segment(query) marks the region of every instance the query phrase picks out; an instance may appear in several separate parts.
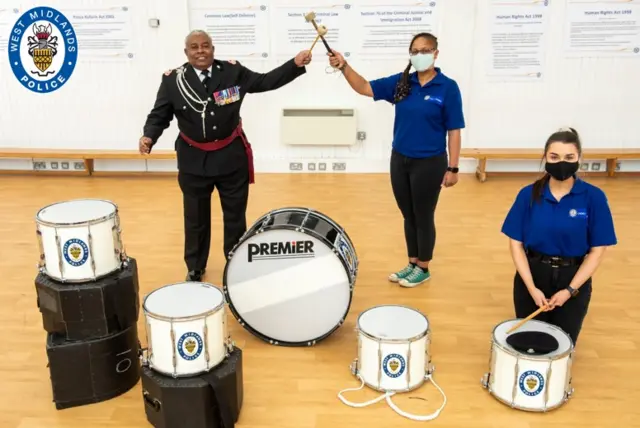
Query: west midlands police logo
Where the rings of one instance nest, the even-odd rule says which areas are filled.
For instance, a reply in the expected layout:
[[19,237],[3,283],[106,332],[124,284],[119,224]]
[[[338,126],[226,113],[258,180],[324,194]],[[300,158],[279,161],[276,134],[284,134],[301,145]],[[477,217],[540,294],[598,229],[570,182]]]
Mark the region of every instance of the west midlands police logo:
[[535,371],[526,371],[521,374],[519,381],[519,386],[521,390],[525,395],[530,396],[535,396],[539,394],[543,391],[544,387],[544,378],[539,372]]
[[65,242],[63,249],[63,255],[66,261],[71,265],[75,267],[82,266],[88,260],[89,250],[87,244],[83,241],[79,239],[73,238]]
[[388,376],[392,378],[396,378],[402,375],[405,371],[406,365],[404,357],[398,354],[389,354],[384,358],[383,363],[383,367],[384,373]]
[[61,88],[71,76],[75,68],[78,55],[77,39],[74,28],[65,16],[57,10],[47,7],[36,7],[24,13],[14,25],[9,36],[9,59],[14,75],[25,88],[37,93],[49,93]]
[[202,351],[203,345],[203,341],[201,337],[197,333],[193,332],[187,332],[180,337],[177,344],[177,349],[181,357],[186,360],[191,361],[197,359],[200,355]]

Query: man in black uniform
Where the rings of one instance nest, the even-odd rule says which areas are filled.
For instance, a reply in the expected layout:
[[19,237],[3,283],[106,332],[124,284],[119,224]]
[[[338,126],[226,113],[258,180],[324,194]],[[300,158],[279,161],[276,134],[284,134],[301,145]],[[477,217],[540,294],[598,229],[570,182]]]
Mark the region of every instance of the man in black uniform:
[[214,46],[207,32],[195,31],[186,36],[185,53],[189,61],[177,69],[168,71],[163,76],[154,106],[147,118],[139,145],[140,153],[149,153],[175,115],[180,132],[175,143],[178,167],[178,180],[183,196],[185,240],[184,257],[188,270],[187,281],[200,281],[205,271],[209,254],[211,234],[211,196],[214,188],[218,188],[223,212],[224,234],[223,250],[226,257],[246,231],[246,211],[250,183],[253,183],[253,160],[251,148],[241,127],[240,108],[245,95],[278,89],[304,74],[311,59],[310,51],[303,51],[282,65],[267,73],[256,73],[234,61],[223,61],[214,59]]

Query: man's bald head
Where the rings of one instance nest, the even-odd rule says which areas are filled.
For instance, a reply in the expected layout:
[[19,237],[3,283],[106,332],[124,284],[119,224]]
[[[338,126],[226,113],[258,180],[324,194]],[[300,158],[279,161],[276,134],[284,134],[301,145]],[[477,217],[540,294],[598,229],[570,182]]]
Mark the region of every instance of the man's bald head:
[[189,33],[185,39],[185,48],[184,52],[187,57],[190,64],[195,68],[200,70],[204,70],[210,67],[213,62],[214,49],[211,37],[204,30],[194,30]]

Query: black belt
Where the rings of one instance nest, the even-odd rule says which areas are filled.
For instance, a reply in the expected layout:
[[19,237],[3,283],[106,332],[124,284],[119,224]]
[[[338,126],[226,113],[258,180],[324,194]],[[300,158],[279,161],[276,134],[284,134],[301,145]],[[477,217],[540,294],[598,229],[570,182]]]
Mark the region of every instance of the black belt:
[[577,266],[581,265],[584,259],[584,256],[578,257],[567,257],[551,256],[545,255],[529,249],[527,249],[526,253],[529,259],[533,261],[537,261],[542,263],[551,265],[553,267],[566,267]]

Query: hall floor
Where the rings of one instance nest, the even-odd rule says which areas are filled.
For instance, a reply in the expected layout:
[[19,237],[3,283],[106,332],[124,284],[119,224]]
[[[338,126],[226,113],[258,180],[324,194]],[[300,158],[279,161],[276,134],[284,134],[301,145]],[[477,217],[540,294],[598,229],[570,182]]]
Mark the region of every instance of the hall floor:
[[[518,190],[533,178],[493,178],[481,185],[470,175],[462,175],[457,187],[443,190],[437,213],[437,245],[430,281],[414,289],[403,289],[386,281],[387,275],[405,264],[402,220],[394,202],[387,175],[259,175],[251,191],[248,213],[249,225],[265,212],[287,206],[305,206],[324,212],[345,228],[356,246],[360,266],[351,309],[345,324],[328,339],[311,348],[284,348],[268,345],[241,328],[229,312],[227,317],[233,339],[244,352],[244,402],[237,428],[294,428],[411,427],[419,425],[396,414],[384,401],[365,408],[350,408],[337,399],[339,390],[360,385],[348,369],[357,352],[356,319],[362,311],[379,304],[410,305],[429,317],[432,339],[431,355],[436,369],[434,377],[447,396],[447,405],[430,427],[545,427],[640,427],[640,357],[640,292],[637,269],[640,264],[640,195],[637,178],[590,179],[607,193],[614,215],[620,245],[610,250],[594,280],[593,300],[574,359],[572,371],[574,395],[562,408],[547,414],[526,413],[502,405],[481,387],[480,379],[488,370],[492,330],[497,324],[512,318],[512,279],[514,270],[505,237],[500,233],[501,224]],[[33,218],[41,207],[57,201],[88,197],[112,200],[118,204],[127,254],[138,260],[141,299],[153,289],[184,279],[181,194],[174,177],[57,177],[3,176],[0,188],[0,234],[3,244],[0,271],[3,285],[0,291],[0,426],[7,428],[124,428],[147,427],[140,384],[122,396],[97,404],[56,411],[52,397],[41,316],[37,308],[34,282],[39,255]],[[427,384],[411,393],[397,395],[394,400],[403,410],[417,414],[430,414],[440,406],[443,398],[433,385]],[[213,241],[206,281],[220,286],[223,271],[221,210],[215,193],[213,203]],[[352,401],[366,401],[379,394],[366,389],[345,394]],[[146,343],[144,316],[141,310],[138,328],[143,347]]]

